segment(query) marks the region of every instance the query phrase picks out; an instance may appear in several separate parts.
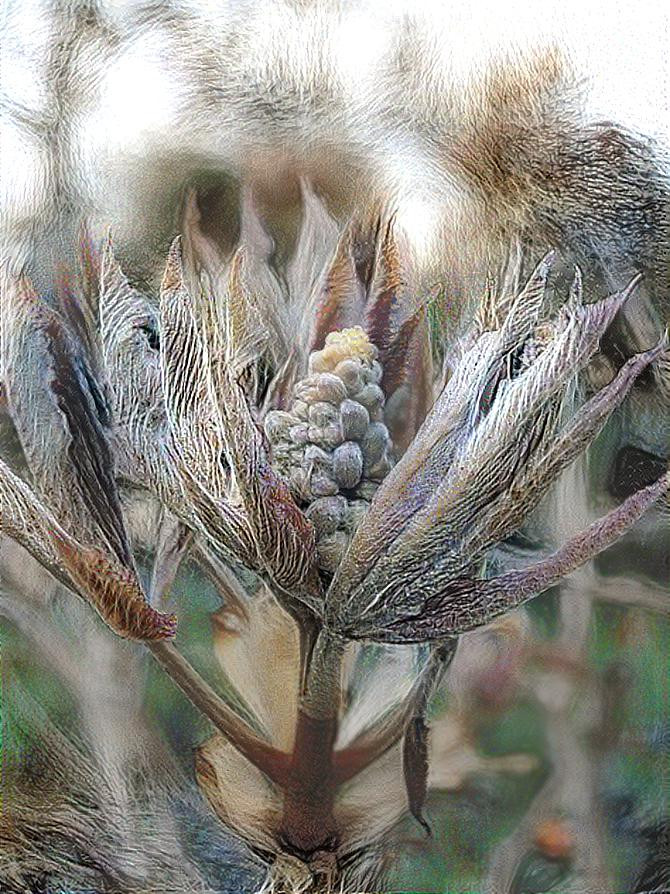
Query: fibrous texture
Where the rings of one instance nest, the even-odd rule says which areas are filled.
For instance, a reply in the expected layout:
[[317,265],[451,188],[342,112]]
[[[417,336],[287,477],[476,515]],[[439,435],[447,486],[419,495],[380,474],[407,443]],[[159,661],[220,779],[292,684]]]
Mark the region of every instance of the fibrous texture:
[[[445,342],[435,322],[434,298],[415,297],[393,218],[384,210],[352,220],[335,239],[333,222],[305,183],[305,210],[294,259],[284,280],[274,274],[263,228],[250,209],[239,247],[226,256],[203,231],[193,196],[186,203],[184,234],[171,245],[158,298],[131,286],[114,256],[111,242],[84,251],[85,287],[41,298],[26,279],[5,275],[2,298],[2,371],[8,411],[25,459],[25,469],[0,463],[0,523],[61,585],[83,597],[120,636],[145,643],[168,675],[216,729],[195,753],[196,782],[221,823],[255,850],[270,867],[266,891],[359,891],[381,840],[408,811],[428,831],[425,804],[430,788],[451,788],[481,769],[526,773],[536,765],[531,757],[514,754],[495,759],[478,755],[455,711],[432,717],[431,707],[464,635],[486,627],[585,565],[629,529],[669,488],[666,467],[602,516],[534,560],[501,567],[501,552],[602,429],[648,367],[667,369],[667,338],[624,360],[603,383],[594,378],[592,362],[612,323],[636,289],[637,280],[608,297],[585,296],[578,269],[566,297],[551,284],[555,254],[545,255],[522,286],[519,263],[487,293],[458,339]],[[189,555],[214,583],[224,605],[213,615],[214,651],[227,682],[225,698],[197,672],[174,644],[176,617],[161,610],[183,559]],[[127,487],[160,507],[149,594],[145,594],[122,499]],[[330,257],[321,269],[314,258],[318,228],[327,233]]]

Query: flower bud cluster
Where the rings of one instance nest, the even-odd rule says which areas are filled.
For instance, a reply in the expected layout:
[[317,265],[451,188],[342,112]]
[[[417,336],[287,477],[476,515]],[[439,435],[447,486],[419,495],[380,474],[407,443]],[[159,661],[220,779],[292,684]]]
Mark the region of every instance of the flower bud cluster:
[[376,490],[392,465],[390,436],[383,420],[384,394],[380,386],[382,369],[377,359],[378,351],[360,327],[329,333],[323,349],[310,354],[307,376],[294,386],[294,402],[289,412],[271,411],[265,417],[265,432],[272,446],[273,466],[288,482],[294,497],[315,527],[319,560],[322,570],[333,574]]

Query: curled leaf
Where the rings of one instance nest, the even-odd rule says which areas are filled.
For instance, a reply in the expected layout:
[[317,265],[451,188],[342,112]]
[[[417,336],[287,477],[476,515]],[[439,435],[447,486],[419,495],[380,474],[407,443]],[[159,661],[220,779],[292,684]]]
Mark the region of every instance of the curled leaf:
[[328,617],[351,635],[400,642],[421,641],[420,629],[431,639],[469,629],[493,615],[493,601],[487,603],[481,591],[496,585],[479,580],[478,569],[484,550],[518,527],[566,465],[585,449],[623,398],[640,372],[664,352],[665,342],[629,361],[610,384],[597,394],[560,430],[564,403],[572,378],[597,348],[598,340],[635,287],[636,280],[623,292],[590,305],[580,304],[578,289],[555,319],[538,324],[548,266],[545,258],[519,297],[512,303],[499,331],[476,334],[407,454],[389,474],[373,501],[365,527],[357,532],[328,595]]
[[[405,614],[397,606],[395,619],[389,622],[382,621],[372,612],[355,632],[355,636],[386,642],[406,643],[438,640],[450,635],[466,632],[489,623],[496,617],[514,608],[547,589],[597,555],[614,542],[638,520],[670,487],[670,473],[666,473],[650,486],[631,495],[619,506],[576,535],[549,557],[527,567],[510,571],[489,580],[462,577],[449,579],[444,586],[423,598],[412,611]],[[381,611],[382,618],[389,613]]]
[[223,330],[225,337],[225,362],[214,368],[215,390],[221,397],[220,410],[228,460],[231,465],[242,505],[257,546],[259,564],[281,588],[297,595],[302,592],[318,599],[320,588],[316,572],[316,547],[313,527],[297,506],[284,480],[273,470],[264,437],[251,414],[247,399],[239,377],[255,339],[245,312],[247,298],[243,275],[243,257],[238,254],[233,261],[230,272],[227,299],[223,307]]
[[407,793],[409,809],[412,815],[422,827],[428,836],[432,836],[431,829],[423,814],[426,795],[429,766],[428,760],[429,750],[428,742],[429,730],[423,716],[419,715],[411,719],[405,732],[402,755],[403,759],[403,772]]
[[75,336],[85,324],[85,317],[72,294],[69,299],[69,317],[76,313],[76,328],[73,334],[67,327],[66,317],[39,297],[27,279],[9,281],[3,296],[3,364],[10,412],[38,490],[60,522],[84,542],[97,545],[112,552],[120,562],[130,567],[132,561],[114,475],[114,464],[110,444],[110,413],[105,384],[96,378],[97,363],[87,356],[86,345],[92,351],[93,338],[81,345]]
[[122,565],[113,555],[106,555],[101,550],[80,543],[64,529],[26,484],[0,461],[0,528],[25,548],[64,585],[93,605],[105,622],[120,636],[143,641],[169,638],[174,636],[176,628],[176,617],[163,615],[151,608],[146,601],[140,585],[132,569]]
[[57,533],[54,538],[63,561],[78,589],[93,606],[108,626],[121,637],[141,641],[150,641],[173,638],[176,633],[176,616],[163,614],[152,608],[146,600],[136,575],[129,569],[120,565],[97,549],[75,545],[67,538],[60,538]]
[[108,422],[107,408],[101,396],[99,387],[82,361],[74,358],[68,349],[65,333],[61,322],[53,316],[46,329],[53,366],[52,390],[66,426],[68,437],[67,456],[85,505],[106,544],[124,565],[131,567],[132,559],[114,474],[114,464],[107,433],[103,427],[103,422]]

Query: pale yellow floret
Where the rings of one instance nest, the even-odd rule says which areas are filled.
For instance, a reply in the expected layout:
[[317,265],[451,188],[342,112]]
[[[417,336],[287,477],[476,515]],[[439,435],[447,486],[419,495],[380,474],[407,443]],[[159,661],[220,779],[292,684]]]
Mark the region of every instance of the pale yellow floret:
[[334,369],[341,361],[349,359],[356,359],[366,364],[371,364],[378,355],[378,350],[370,341],[365,331],[359,325],[329,333],[326,337],[324,348],[312,354],[310,365],[314,371],[329,371]]

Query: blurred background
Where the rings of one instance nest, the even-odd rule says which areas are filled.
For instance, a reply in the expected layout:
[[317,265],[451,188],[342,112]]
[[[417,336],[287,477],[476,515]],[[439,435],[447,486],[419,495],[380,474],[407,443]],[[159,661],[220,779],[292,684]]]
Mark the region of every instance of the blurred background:
[[[511,894],[604,894],[668,890],[670,790],[670,540],[667,503],[649,512],[629,535],[590,566],[488,629],[463,637],[448,677],[432,707],[433,764],[426,814],[433,835],[409,818],[377,848],[390,891]],[[0,889],[3,894],[96,894],[111,892],[239,894],[256,890],[264,876],[259,863],[219,825],[200,796],[193,777],[193,750],[209,735],[207,724],[137,646],[116,640],[88,608],[60,589],[18,546],[0,539],[0,644],[2,648],[2,776],[0,788]],[[424,3],[411,8],[446,46],[454,70],[470,71],[484,56],[513,42],[562,39],[583,76],[593,118],[606,118],[670,143],[669,13],[662,3]],[[670,430],[667,399],[641,386],[612,419],[585,461],[568,472],[527,526],[492,557],[492,567],[531,561],[659,474],[666,465]],[[112,160],[113,178],[102,185],[110,204],[131,218],[135,207],[127,161],[148,151],[159,133],[168,158],[187,130],[166,134],[175,98],[172,61],[143,46],[110,77],[105,103],[81,127],[91,157],[104,150]],[[13,40],[0,47],[2,101],[37,115],[46,99],[34,63],[53,38],[55,4],[41,0],[3,6],[2,21]],[[186,562],[175,582],[170,600],[180,619],[179,647],[218,691],[228,691],[216,658],[216,614],[224,602],[202,567]],[[5,121],[1,135],[0,199],[3,207],[26,206],[26,215],[39,218],[41,206],[31,185],[47,183],[42,154],[28,152],[19,132]],[[409,4],[361,4],[356,27],[341,36],[341,67],[355,83],[361,58],[372,56],[384,32],[369,23],[403,16]],[[148,580],[160,521],[158,509],[128,491],[125,496],[141,570]],[[404,226],[419,248],[429,242],[430,211],[419,198],[404,205]],[[21,465],[14,432],[0,409],[0,455]],[[222,13],[220,5],[193,1],[182,8],[207,20]],[[106,2],[109,14],[122,21],[136,3]],[[373,666],[387,659],[385,652],[371,649],[364,660]],[[447,36],[462,35],[457,48]]]

